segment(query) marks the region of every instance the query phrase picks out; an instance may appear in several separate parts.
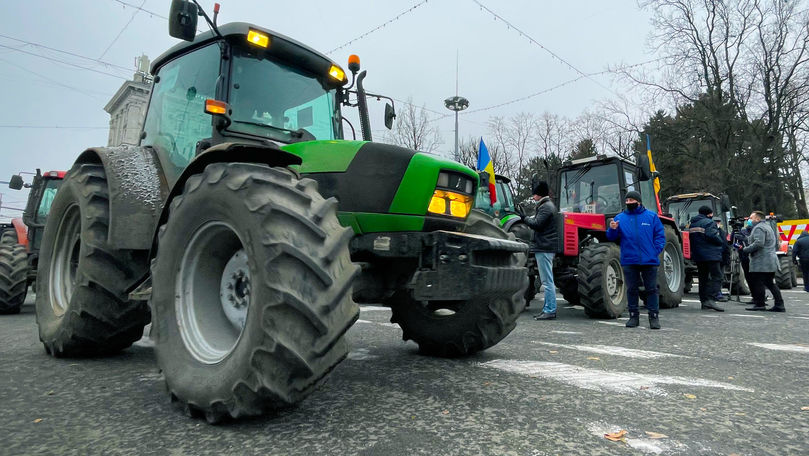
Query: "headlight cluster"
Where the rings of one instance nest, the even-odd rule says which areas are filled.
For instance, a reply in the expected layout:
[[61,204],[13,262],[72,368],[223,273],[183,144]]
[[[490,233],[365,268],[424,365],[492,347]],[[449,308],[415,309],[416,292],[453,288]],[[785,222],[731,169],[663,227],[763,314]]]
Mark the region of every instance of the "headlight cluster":
[[440,172],[437,185],[428,207],[428,212],[433,214],[444,215],[461,218],[467,217],[473,205],[473,198],[472,193],[474,186],[472,179],[467,176],[452,173]]

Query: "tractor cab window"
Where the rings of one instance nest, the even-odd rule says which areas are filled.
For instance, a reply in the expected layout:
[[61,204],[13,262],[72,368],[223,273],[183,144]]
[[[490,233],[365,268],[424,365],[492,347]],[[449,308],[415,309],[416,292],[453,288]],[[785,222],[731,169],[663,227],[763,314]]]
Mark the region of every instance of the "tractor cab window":
[[561,176],[561,189],[559,199],[561,212],[612,214],[622,211],[624,202],[621,198],[619,171],[618,166],[613,164],[596,166],[585,166],[563,172]]
[[675,201],[668,204],[668,211],[672,216],[674,220],[680,229],[684,230],[689,228],[691,219],[699,213],[699,208],[704,205],[711,207],[713,207],[713,201],[708,199],[702,199],[698,200],[691,200]]
[[336,90],[327,88],[313,75],[306,73],[286,64],[251,54],[246,50],[235,50],[235,56],[232,64],[229,103],[232,110],[230,130],[264,137],[285,143],[307,140],[330,140],[339,138],[339,109],[336,104]]
[[34,222],[38,224],[44,224],[58,189],[61,180],[55,179],[48,179],[46,181],[42,196],[35,218]]
[[158,152],[169,182],[173,182],[195,155],[197,142],[202,139],[211,137],[212,129],[212,117],[204,112],[205,99],[215,98],[215,88],[220,66],[220,49],[218,45],[213,44],[184,55],[164,65],[158,72],[159,79],[154,86],[144,125],[145,137],[142,141],[142,145],[152,146]]
[[515,206],[512,197],[511,189],[507,183],[503,181],[499,181],[496,185],[496,192],[497,202],[501,203],[502,209],[512,212],[515,212]]

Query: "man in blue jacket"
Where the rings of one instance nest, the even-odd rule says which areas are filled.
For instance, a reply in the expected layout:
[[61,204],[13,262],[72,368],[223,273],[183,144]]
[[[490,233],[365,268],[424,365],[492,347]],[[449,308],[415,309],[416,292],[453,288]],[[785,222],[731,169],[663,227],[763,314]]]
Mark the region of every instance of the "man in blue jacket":
[[713,210],[708,206],[703,206],[698,209],[698,214],[691,219],[689,228],[691,247],[691,258],[698,266],[699,294],[702,309],[712,309],[723,313],[723,308],[718,305],[715,300],[721,289],[723,274],[721,263],[724,249],[726,242],[712,218]]
[[621,263],[627,288],[627,298],[630,317],[625,327],[637,327],[639,323],[639,287],[642,279],[647,295],[646,301],[649,317],[650,329],[660,329],[657,275],[659,264],[659,256],[665,248],[665,234],[663,226],[657,214],[644,208],[641,203],[641,195],[635,191],[628,191],[625,200],[627,209],[617,215],[611,222],[606,234],[607,240],[620,243]]

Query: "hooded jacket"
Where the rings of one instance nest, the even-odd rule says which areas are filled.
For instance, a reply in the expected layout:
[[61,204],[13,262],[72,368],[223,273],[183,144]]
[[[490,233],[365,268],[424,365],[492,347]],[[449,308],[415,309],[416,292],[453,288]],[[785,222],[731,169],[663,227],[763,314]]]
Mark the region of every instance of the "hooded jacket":
[[617,229],[608,228],[606,234],[607,240],[620,243],[621,259],[621,265],[659,265],[659,256],[665,248],[666,241],[664,228],[657,214],[640,205],[633,210],[626,209],[614,218],[619,224]]
[[699,214],[691,219],[690,224],[691,259],[696,262],[721,261],[726,242],[721,236],[720,231],[715,222],[703,214]]
[[795,261],[799,261],[803,263],[809,263],[809,232],[804,231],[797,239],[793,246],[793,258]]

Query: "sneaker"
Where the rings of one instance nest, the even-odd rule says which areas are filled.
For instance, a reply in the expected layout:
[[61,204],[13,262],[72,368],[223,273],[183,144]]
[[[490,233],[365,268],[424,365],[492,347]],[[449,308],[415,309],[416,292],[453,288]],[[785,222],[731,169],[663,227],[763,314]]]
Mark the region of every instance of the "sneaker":
[[552,320],[556,319],[556,312],[548,313],[544,312],[540,313],[542,314],[534,315],[534,319],[538,321],[541,320]]

